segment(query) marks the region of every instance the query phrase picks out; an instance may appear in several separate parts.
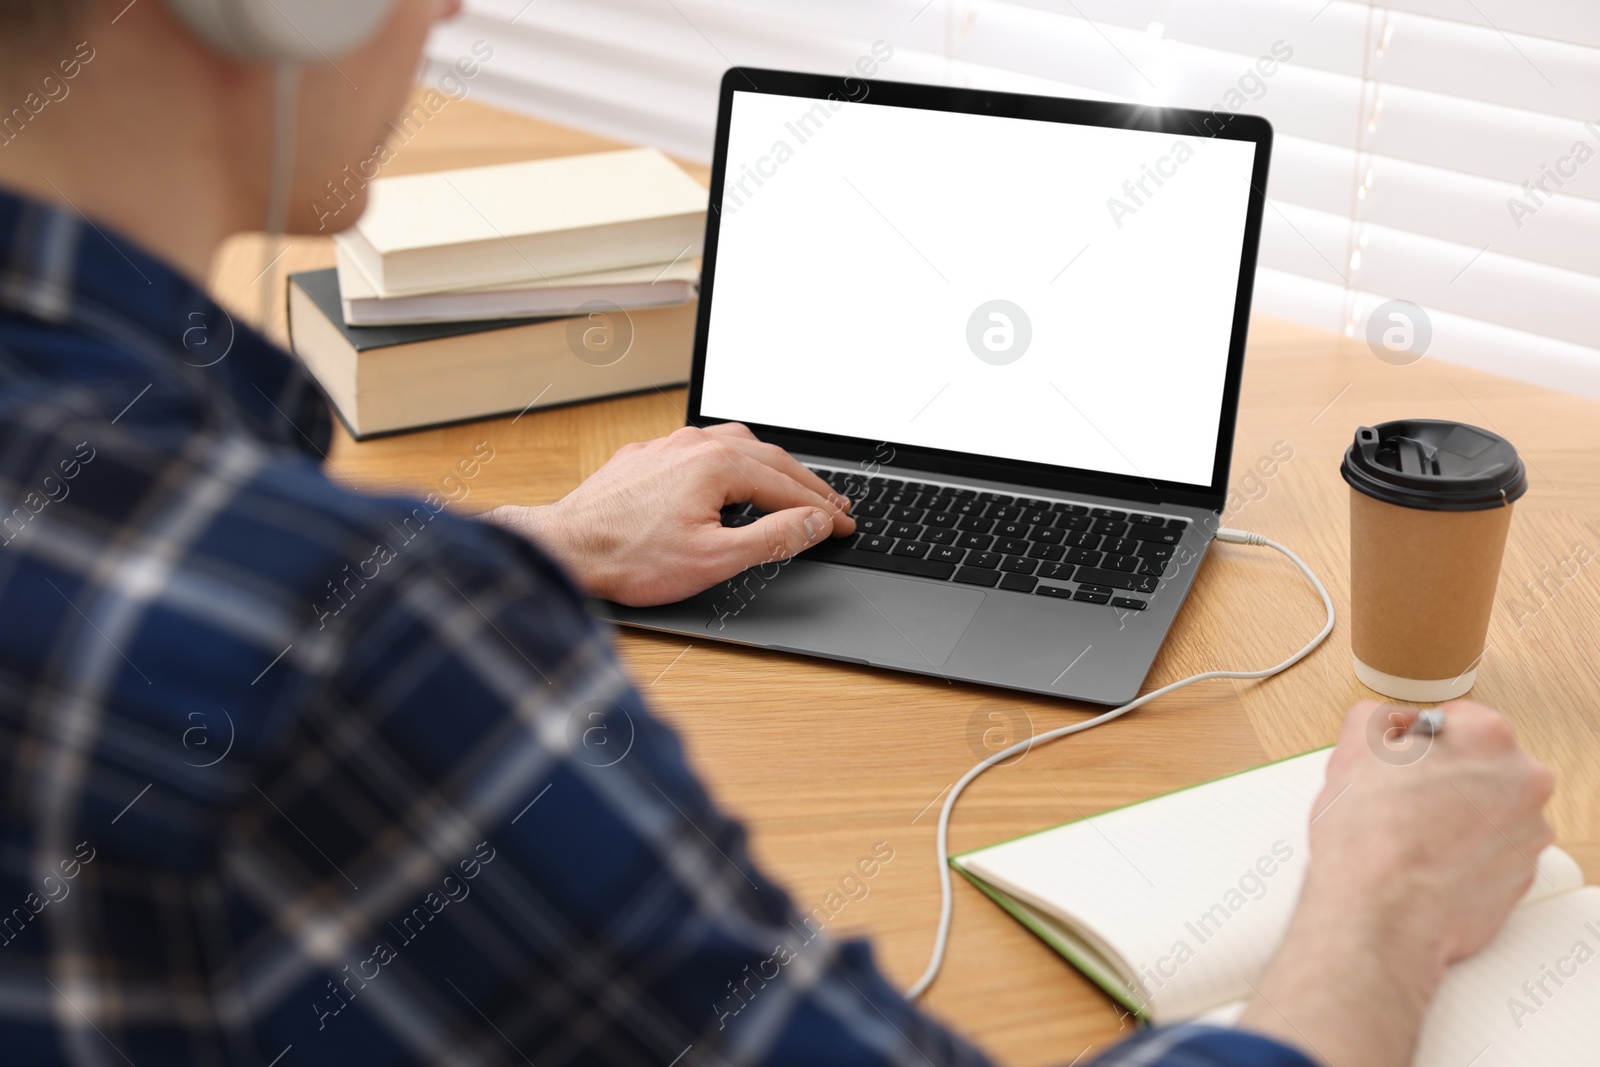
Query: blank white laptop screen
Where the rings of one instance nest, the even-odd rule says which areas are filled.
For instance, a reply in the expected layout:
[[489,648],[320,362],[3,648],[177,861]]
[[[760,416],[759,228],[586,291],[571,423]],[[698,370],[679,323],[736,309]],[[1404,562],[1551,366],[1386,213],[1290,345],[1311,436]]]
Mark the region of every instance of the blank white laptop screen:
[[702,416],[1203,486],[1211,485],[1256,146],[1251,142],[736,91],[733,98],[721,221],[701,399]]

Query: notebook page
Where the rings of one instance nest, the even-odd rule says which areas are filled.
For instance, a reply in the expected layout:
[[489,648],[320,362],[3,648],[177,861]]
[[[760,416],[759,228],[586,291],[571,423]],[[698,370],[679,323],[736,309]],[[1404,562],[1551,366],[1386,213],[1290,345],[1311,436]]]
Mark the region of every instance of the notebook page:
[[1307,852],[1308,813],[1324,779],[1329,750],[1322,750],[963,856],[962,865],[999,888],[1078,927],[1090,929],[1119,956],[1136,994],[1156,1022],[1187,1018],[1248,992],[1247,978],[1254,979],[1266,965],[1282,936],[1299,893]]
[[1509,1067],[1562,1067],[1594,1063],[1600,1055],[1600,889],[1586,887],[1517,909],[1495,941],[1481,953],[1452,967],[1427,1017],[1414,1067]]
[[[1589,887],[1522,904],[1495,940],[1478,955],[1452,966],[1426,1018],[1412,1067],[1519,1067],[1530,1063],[1546,1067],[1572,1067],[1593,1062],[1600,1041],[1600,889]],[[1248,1005],[1241,999],[1202,1014],[1196,1021],[1232,1027]],[[1562,875],[1578,868],[1567,854],[1547,852],[1540,860],[1553,858]]]

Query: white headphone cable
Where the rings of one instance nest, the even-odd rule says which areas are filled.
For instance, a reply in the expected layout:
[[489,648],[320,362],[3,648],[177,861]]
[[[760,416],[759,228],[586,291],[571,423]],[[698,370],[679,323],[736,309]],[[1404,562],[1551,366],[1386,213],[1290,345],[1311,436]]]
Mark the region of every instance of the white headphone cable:
[[953,893],[948,852],[948,827],[956,802],[968,785],[991,767],[1040,745],[1114,720],[1160,697],[1197,682],[1215,679],[1265,679],[1285,671],[1315,650],[1332,632],[1335,622],[1335,608],[1325,586],[1304,560],[1284,545],[1255,533],[1223,528],[1216,532],[1216,541],[1270,547],[1288,557],[1308,578],[1322,599],[1327,617],[1324,626],[1305,646],[1275,666],[1257,671],[1210,671],[1191,676],[1157,689],[1126,704],[1089,719],[1034,736],[987,757],[972,767],[954,784],[941,809],[937,828],[936,849],[941,891],[941,906],[931,958],[925,972],[905,993],[907,1000],[916,1000],[927,990],[939,973],[946,952],[953,910]]
[[256,283],[263,286],[259,312],[259,328],[264,334],[269,326],[274,304],[275,288],[274,279],[267,277],[283,253],[274,249],[287,229],[294,174],[296,128],[300,81],[300,68],[297,62],[285,61],[277,65],[273,98],[273,123],[267,206],[261,270]]

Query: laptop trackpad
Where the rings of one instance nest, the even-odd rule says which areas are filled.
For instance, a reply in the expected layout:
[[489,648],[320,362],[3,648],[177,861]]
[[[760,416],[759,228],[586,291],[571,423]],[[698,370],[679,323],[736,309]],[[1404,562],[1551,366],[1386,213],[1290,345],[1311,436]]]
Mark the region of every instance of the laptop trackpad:
[[943,666],[986,596],[981,589],[900,578],[855,568],[800,562],[777,568],[756,568],[715,591],[715,610],[706,630],[712,634],[741,642],[885,664],[902,663],[916,669]]

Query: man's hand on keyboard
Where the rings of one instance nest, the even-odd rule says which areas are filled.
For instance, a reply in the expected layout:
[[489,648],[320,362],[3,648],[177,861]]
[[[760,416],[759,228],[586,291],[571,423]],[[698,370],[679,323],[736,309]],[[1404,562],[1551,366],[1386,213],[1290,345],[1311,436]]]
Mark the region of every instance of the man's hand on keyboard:
[[[784,560],[831,536],[856,532],[847,501],[781,448],[761,442],[743,425],[729,422],[704,429],[686,427],[660,439],[625,446],[605,465],[560,502],[544,507],[503,506],[480,517],[530,538],[556,558],[589,593],[631,606],[663,604],[684,599],[759,564]],[[767,514],[743,526],[723,526],[722,508],[747,501]]]

